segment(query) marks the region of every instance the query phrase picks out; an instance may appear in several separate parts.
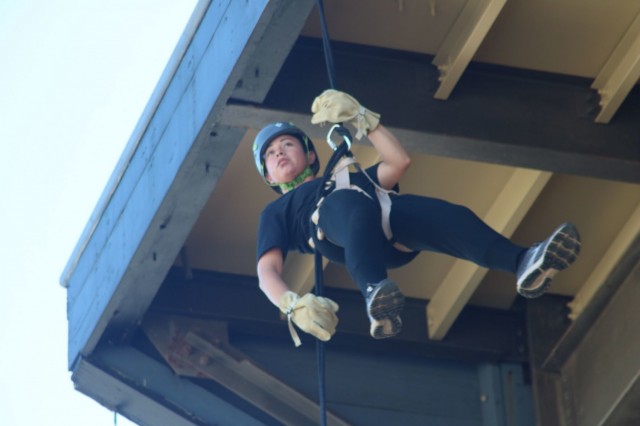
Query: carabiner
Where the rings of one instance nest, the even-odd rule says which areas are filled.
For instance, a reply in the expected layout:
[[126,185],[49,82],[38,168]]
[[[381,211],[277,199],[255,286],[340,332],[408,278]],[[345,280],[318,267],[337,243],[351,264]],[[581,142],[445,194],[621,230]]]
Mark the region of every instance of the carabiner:
[[[327,135],[327,143],[335,152],[338,147],[332,139],[332,135],[335,130],[341,136],[343,140],[347,145],[348,149],[350,150],[352,142],[351,141],[349,132],[340,124],[334,124],[329,131]],[[344,129],[344,131],[337,130],[339,129]]]

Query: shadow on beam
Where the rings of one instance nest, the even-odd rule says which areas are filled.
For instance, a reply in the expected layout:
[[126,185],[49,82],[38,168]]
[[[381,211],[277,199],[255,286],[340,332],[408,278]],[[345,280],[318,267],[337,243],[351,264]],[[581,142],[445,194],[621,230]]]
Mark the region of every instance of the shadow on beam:
[[[474,362],[528,362],[524,318],[523,314],[517,310],[509,311],[472,307],[465,308],[445,339],[441,341],[431,341],[427,336],[425,313],[426,300],[408,299],[403,314],[404,330],[393,339],[377,340],[371,339],[363,300],[358,292],[327,287],[325,293],[340,305],[338,332],[327,345],[332,348],[378,353],[407,354],[444,359]],[[242,276],[199,270],[192,271],[192,279],[186,279],[181,269],[174,268],[168,275],[150,308],[150,313],[160,313],[223,321],[228,325],[229,339],[233,342],[234,336],[249,335],[267,337],[281,341],[291,346],[291,351],[295,350],[290,338],[286,321],[281,319],[278,311],[259,290],[256,277]],[[314,345],[314,338],[300,332],[304,345]]]
[[[333,43],[339,88],[350,92],[365,105],[382,114],[384,125],[402,131],[403,144],[412,152],[437,155],[616,180],[640,182],[640,152],[637,148],[637,136],[640,131],[640,89],[633,89],[613,120],[608,125],[596,124],[594,119],[598,106],[598,96],[590,87],[590,80],[535,72],[528,72],[502,67],[473,64],[469,66],[449,100],[442,101],[432,98],[438,86],[438,70],[431,64],[432,56],[342,43]],[[287,113],[308,114],[312,99],[329,86],[325,70],[321,42],[315,39],[302,38],[296,43],[261,107],[267,110],[281,110],[285,120]]]

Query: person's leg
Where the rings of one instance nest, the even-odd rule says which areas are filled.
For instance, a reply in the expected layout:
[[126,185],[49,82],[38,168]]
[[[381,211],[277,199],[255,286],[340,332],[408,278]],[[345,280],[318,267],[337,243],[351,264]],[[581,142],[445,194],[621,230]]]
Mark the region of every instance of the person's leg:
[[370,334],[375,338],[385,338],[394,336],[401,330],[402,322],[399,315],[404,307],[404,297],[394,281],[388,279],[385,264],[385,247],[388,243],[382,229],[380,207],[377,203],[358,192],[351,190],[338,190],[329,195],[320,208],[318,225],[328,240],[344,249],[344,259],[347,270],[358,286],[366,300],[367,311],[371,324]]
[[376,203],[357,191],[349,190],[338,190],[330,194],[325,200],[320,208],[319,225],[328,240],[344,249],[345,264],[349,273],[356,283],[359,289],[366,295],[366,288],[368,284],[380,282],[387,277],[387,273],[383,256],[386,239],[381,228],[380,208]]
[[440,252],[471,261],[483,267],[510,272],[517,276],[517,292],[525,297],[532,298],[541,296],[549,286],[554,275],[575,261],[580,251],[581,243],[578,231],[571,223],[563,223],[544,241],[529,248],[524,248],[515,244],[488,226],[468,208],[437,199],[412,195],[401,195],[393,198],[392,210],[390,219],[392,231],[397,241],[414,250],[427,250]]
[[394,238],[399,242],[413,250],[423,250],[439,252],[470,261],[484,267],[515,273],[519,259],[527,249],[513,243],[490,227],[468,208],[438,199],[409,194],[393,196],[390,220]]

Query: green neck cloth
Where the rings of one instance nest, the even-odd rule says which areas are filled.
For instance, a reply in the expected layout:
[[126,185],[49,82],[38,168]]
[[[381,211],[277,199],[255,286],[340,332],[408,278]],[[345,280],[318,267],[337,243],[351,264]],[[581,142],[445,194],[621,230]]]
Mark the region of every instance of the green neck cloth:
[[283,193],[287,192],[293,189],[303,182],[307,177],[312,176],[312,171],[308,165],[301,174],[296,177],[293,181],[277,185],[281,189]]

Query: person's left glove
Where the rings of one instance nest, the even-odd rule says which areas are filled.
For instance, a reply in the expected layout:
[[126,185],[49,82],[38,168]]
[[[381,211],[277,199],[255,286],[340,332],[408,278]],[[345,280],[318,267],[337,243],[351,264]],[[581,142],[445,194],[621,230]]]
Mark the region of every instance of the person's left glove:
[[335,123],[350,122],[356,127],[357,131],[356,138],[360,139],[378,126],[380,119],[380,114],[376,113],[365,108],[352,96],[340,91],[330,89],[325,91],[314,100],[311,109],[313,115],[311,119],[312,124],[317,124],[327,122]]
[[328,341],[335,332],[338,321],[336,314],[339,308],[338,304],[328,298],[316,296],[310,292],[301,297],[293,291],[287,291],[281,298],[279,302],[279,309],[288,317],[290,332],[296,346],[300,346],[301,342],[292,324],[293,321],[299,328],[308,333],[323,341]]

